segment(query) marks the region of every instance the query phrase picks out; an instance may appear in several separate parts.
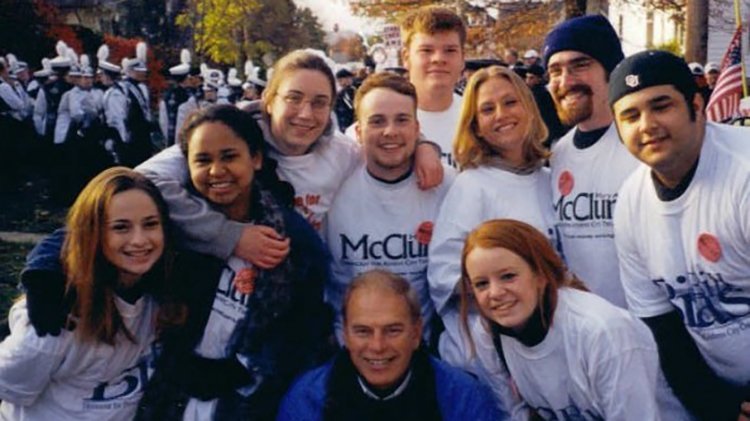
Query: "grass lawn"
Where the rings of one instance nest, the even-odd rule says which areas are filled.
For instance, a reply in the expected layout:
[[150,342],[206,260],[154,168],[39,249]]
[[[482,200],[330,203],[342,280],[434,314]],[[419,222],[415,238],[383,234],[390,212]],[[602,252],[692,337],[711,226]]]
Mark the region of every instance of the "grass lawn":
[[[41,177],[29,175],[24,183],[18,188],[12,191],[0,191],[0,231],[13,231],[29,233],[50,233],[63,224],[64,219],[67,208],[53,202],[49,194],[48,181]],[[19,273],[24,263],[26,254],[33,248],[33,244],[19,244],[0,241],[0,320],[4,320],[12,302],[19,294],[17,287]]]
[[13,300],[18,297],[20,293],[17,288],[18,280],[18,275],[24,264],[26,254],[32,249],[33,245],[29,244],[19,244],[0,241],[0,321],[6,317]]

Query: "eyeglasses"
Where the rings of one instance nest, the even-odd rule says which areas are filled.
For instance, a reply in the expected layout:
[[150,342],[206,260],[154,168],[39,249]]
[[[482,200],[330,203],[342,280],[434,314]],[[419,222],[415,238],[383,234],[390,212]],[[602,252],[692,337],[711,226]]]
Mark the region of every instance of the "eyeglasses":
[[594,61],[592,58],[586,57],[579,57],[571,60],[566,63],[553,63],[548,66],[548,71],[550,78],[554,78],[561,77],[564,69],[570,75],[579,76],[592,68]]
[[302,93],[290,92],[285,94],[280,94],[279,97],[288,105],[298,109],[303,107],[304,104],[309,102],[311,109],[315,112],[323,112],[328,110],[331,106],[331,102],[330,98],[323,96],[317,96],[311,99],[307,99]]

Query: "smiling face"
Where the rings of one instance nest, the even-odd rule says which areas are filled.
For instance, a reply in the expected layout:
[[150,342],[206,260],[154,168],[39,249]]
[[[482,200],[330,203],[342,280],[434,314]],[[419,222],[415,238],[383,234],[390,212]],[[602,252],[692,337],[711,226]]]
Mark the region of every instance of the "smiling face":
[[[623,143],[634,156],[652,168],[656,176],[666,185],[672,187],[679,183],[698,158],[702,144],[705,122],[705,118],[702,112],[703,102],[699,93],[695,95],[692,102],[688,104],[683,95],[671,85],[657,85],[624,96],[613,105],[617,128]],[[692,107],[695,113],[695,118],[691,120],[691,112],[688,107]]]
[[386,389],[395,385],[406,373],[410,365],[412,354],[420,346],[422,326],[412,318],[406,298],[386,289],[365,287],[356,289],[349,298],[344,327],[344,340],[352,361],[359,374],[373,387],[379,389]]
[[492,77],[480,85],[477,91],[476,112],[476,134],[478,138],[482,139],[496,152],[511,164],[520,165],[524,164],[524,156],[523,152],[525,139],[529,130],[530,120],[530,113],[525,109],[519,96],[511,82],[502,77]]
[[603,127],[611,122],[611,116],[607,102],[608,98],[608,86],[605,69],[598,61],[583,53],[575,51],[562,51],[551,55],[548,66],[550,90],[560,119],[566,125],[575,125],[580,124],[585,131]]
[[432,34],[419,32],[414,34],[408,47],[404,51],[402,56],[405,67],[408,71],[410,80],[415,87],[419,97],[427,97],[429,92],[435,90],[452,91],[459,79],[464,66],[463,51],[459,33],[455,31],[445,31]]
[[225,124],[218,122],[206,122],[197,127],[192,133],[188,142],[187,155],[190,178],[196,190],[208,200],[221,208],[230,219],[237,220],[244,220],[247,216],[250,204],[250,193],[255,172],[261,168],[262,158],[260,154],[252,155],[246,142]]
[[266,110],[271,119],[271,131],[281,154],[294,156],[306,154],[311,146],[324,132],[329,122],[332,102],[331,93],[333,89],[329,80],[324,74],[316,70],[298,69],[289,72],[281,81],[275,94],[266,101]]
[[164,233],[161,219],[157,206],[151,197],[143,191],[138,189],[131,189],[115,194],[111,199],[107,208],[105,226],[103,232],[103,248],[102,253],[105,259],[115,267],[118,273],[118,282],[120,286],[126,289],[134,286],[141,277],[151,269],[161,256],[164,250]]
[[408,96],[387,88],[376,88],[366,93],[359,103],[358,120],[355,127],[357,136],[364,147],[366,155],[367,169],[373,175],[381,179],[394,180],[404,175],[411,167],[419,133],[419,125],[416,118],[415,104],[414,99]]
[[539,304],[539,292],[544,286],[542,278],[534,273],[529,265],[520,256],[505,248],[486,248],[476,247],[467,255],[465,264],[471,287],[477,304],[483,316],[501,326],[519,331],[524,328]]

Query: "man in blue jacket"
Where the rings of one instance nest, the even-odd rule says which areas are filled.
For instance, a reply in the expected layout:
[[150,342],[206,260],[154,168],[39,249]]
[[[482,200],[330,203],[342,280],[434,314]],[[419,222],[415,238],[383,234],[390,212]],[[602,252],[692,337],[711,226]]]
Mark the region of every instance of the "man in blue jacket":
[[382,270],[373,270],[357,276],[347,288],[342,307],[345,349],[330,362],[301,376],[292,387],[282,402],[278,420],[382,420],[405,419],[436,420],[499,420],[507,417],[494,402],[489,390],[470,376],[435,359],[420,348],[422,328],[419,300],[408,282],[398,275]]

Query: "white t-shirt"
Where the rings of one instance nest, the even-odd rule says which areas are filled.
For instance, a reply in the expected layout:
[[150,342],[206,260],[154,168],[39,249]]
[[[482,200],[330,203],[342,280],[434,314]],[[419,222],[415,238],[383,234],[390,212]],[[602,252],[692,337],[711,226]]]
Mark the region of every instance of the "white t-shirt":
[[[471,371],[470,363],[471,355],[470,348],[460,327],[457,290],[460,277],[460,261],[465,239],[472,230],[485,221],[500,218],[516,219],[530,224],[549,236],[551,241],[556,242],[549,171],[543,167],[531,174],[521,175],[488,166],[464,170],[457,177],[445,198],[437,220],[431,245],[428,272],[428,279],[431,297],[438,313],[442,318],[446,330],[440,337],[439,351],[442,359],[453,365]],[[475,323],[479,316],[470,313],[470,323]]]
[[638,162],[621,143],[613,123],[602,137],[593,145],[584,149],[577,149],[573,142],[575,128],[557,142],[553,149],[550,162],[553,199],[556,222],[564,255],[569,268],[583,281],[592,292],[605,298],[617,306],[626,307],[625,297],[619,278],[619,269],[614,239],[613,214],[618,192],[623,182],[637,166]]
[[[247,311],[247,303],[249,295],[241,293],[235,289],[233,282],[235,276],[243,269],[252,268],[252,264],[236,257],[232,257],[226,262],[226,267],[222,272],[217,288],[215,297],[209,317],[201,340],[195,349],[195,353],[206,358],[219,359],[228,357],[227,347],[238,322],[244,317]],[[183,421],[193,420],[198,421],[212,419],[218,403],[218,399],[206,401],[197,399],[189,399],[183,415]]]
[[81,342],[75,332],[63,330],[58,336],[37,336],[28,318],[25,300],[16,303],[11,309],[9,317],[11,333],[0,345],[0,420],[71,420],[80,421],[131,420],[134,416],[145,385],[153,370],[153,346],[157,305],[152,298],[145,296],[131,305],[115,296],[115,304],[124,324],[137,340],[135,344],[121,334],[116,337],[114,346],[92,342]]
[[447,109],[438,112],[426,111],[417,108],[417,118],[420,124],[420,131],[424,135],[425,139],[437,143],[442,150],[442,163],[455,167],[456,165],[453,159],[453,146],[461,111],[462,96],[454,94],[452,103]]
[[750,159],[750,130],[708,123],[695,175],[686,191],[677,199],[665,203],[657,197],[649,166],[642,165],[624,182],[615,216],[615,233],[621,269],[621,277],[630,309],[638,318],[653,317],[678,309],[689,332],[706,361],[717,375],[735,384],[747,384],[750,380],[750,348]]
[[278,162],[277,173],[281,179],[290,183],[295,188],[295,208],[320,234],[324,232],[325,217],[341,184],[348,178],[362,161],[359,145],[344,135],[336,131],[329,142],[315,145],[309,154],[298,156],[284,156],[271,151],[270,156]]
[[326,239],[332,255],[332,282],[326,285],[326,299],[336,310],[336,334],[340,341],[342,330],[341,307],[344,292],[354,276],[372,269],[385,269],[403,276],[415,288],[420,300],[426,338],[429,334],[429,325],[434,309],[428,290],[426,275],[428,260],[428,248],[433,226],[443,199],[454,178],[454,171],[445,165],[445,175],[441,185],[426,191],[417,188],[416,176],[413,172],[410,176],[394,184],[386,183],[371,177],[363,163],[344,184],[337,195],[329,212]]
[[500,339],[508,368],[521,396],[543,419],[552,420],[566,419],[583,420],[688,420],[690,416],[672,393],[660,369],[656,344],[647,326],[623,309],[614,306],[596,295],[563,287],[558,292],[558,302],[549,331],[542,342],[529,348],[513,337],[501,335]]

